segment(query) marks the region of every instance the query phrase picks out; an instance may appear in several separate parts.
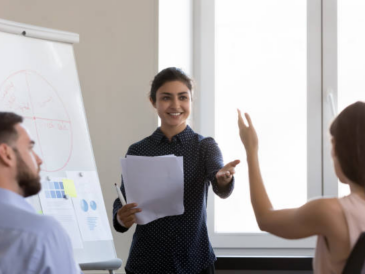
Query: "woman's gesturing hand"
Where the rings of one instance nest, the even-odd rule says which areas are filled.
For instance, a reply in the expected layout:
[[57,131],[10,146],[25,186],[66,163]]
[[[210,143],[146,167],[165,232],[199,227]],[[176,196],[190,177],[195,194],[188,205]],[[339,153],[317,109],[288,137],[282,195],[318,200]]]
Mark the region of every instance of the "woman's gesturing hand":
[[235,173],[235,168],[240,162],[240,160],[236,160],[227,164],[221,169],[217,172],[216,177],[217,180],[219,185],[225,185],[231,182],[232,180],[232,178]]

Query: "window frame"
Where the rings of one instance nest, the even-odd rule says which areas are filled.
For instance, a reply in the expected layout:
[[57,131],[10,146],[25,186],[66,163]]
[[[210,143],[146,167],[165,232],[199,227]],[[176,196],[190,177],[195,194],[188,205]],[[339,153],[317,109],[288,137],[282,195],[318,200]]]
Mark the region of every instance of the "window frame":
[[[337,85],[335,81],[337,70],[336,60],[337,56],[336,37],[336,9],[337,1],[329,0],[307,0],[307,116],[308,120],[307,129],[308,165],[307,176],[308,180],[307,191],[308,199],[326,195],[337,196],[337,179],[334,174],[330,154],[331,146],[328,131],[330,122],[333,118],[328,92],[331,91],[336,104],[336,93]],[[196,99],[194,107],[194,125],[196,130],[204,136],[214,136],[215,129],[214,124],[215,117],[214,106],[215,102],[214,91],[215,62],[214,57],[214,28],[215,0],[195,0],[193,6],[193,74],[198,84],[196,88]],[[228,251],[231,255],[233,247],[238,254],[245,253],[243,249],[249,249],[248,254],[257,253],[262,255],[262,249],[266,249],[265,254],[276,249],[274,254],[282,253],[287,254],[288,250],[295,249],[298,254],[307,254],[313,250],[316,241],[314,237],[298,240],[285,240],[272,235],[259,233],[215,233],[214,228],[214,193],[210,190],[208,202],[208,229],[211,242],[214,248],[220,250],[225,255]]]
[[322,120],[323,120],[323,167],[323,196],[338,197],[338,179],[334,171],[331,155],[331,148],[332,148],[329,130],[332,121],[337,113],[337,92],[338,88],[337,81],[338,77],[337,58],[337,0],[322,0],[323,10],[322,40],[323,42],[322,58],[323,68],[322,72],[323,84],[322,98],[323,104]]

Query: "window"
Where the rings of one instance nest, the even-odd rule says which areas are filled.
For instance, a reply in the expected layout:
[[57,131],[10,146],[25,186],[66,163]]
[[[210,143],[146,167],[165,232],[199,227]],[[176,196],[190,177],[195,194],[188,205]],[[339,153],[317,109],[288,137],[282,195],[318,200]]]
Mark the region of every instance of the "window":
[[[245,159],[244,150],[237,133],[237,108],[250,113],[255,123],[260,141],[261,166],[267,179],[266,186],[273,203],[279,208],[296,207],[304,203],[307,199],[307,73],[307,54],[306,1],[276,0],[243,1],[239,0],[215,0],[215,6],[215,112],[214,135],[222,150],[226,160]],[[244,161],[237,167],[236,188],[230,199],[215,199],[215,213],[214,228],[217,233],[255,233],[259,232],[250,201],[247,174],[247,166]],[[227,214],[232,208],[236,208],[234,214]]]
[[[209,1],[201,0],[195,7],[199,12],[194,28],[200,30],[200,35],[195,35],[194,43],[201,54],[196,54],[194,70],[201,88],[195,123],[203,135],[214,136],[221,148],[226,162],[241,158],[242,162],[237,169],[235,191],[229,199],[209,199],[208,220],[211,241],[215,248],[310,248],[314,246],[314,239],[287,241],[262,232],[258,229],[250,201],[244,149],[238,137],[237,120],[237,108],[250,113],[258,131],[260,146],[260,162],[266,186],[275,208],[297,207],[304,203],[310,198],[321,195],[321,122],[318,118],[321,114],[321,85],[320,76],[311,72],[320,70],[321,62],[309,57],[320,55],[320,13],[315,10],[309,16],[307,9],[307,1],[274,0],[245,1],[239,0],[221,0]],[[310,16],[318,20],[319,29],[309,34],[313,27],[306,20]],[[309,43],[315,45],[310,48]]]
[[196,114],[195,125],[202,134],[214,136],[221,148],[226,162],[239,158],[243,161],[237,170],[235,191],[229,199],[223,200],[218,198],[210,199],[208,220],[212,243],[215,248],[293,248],[306,250],[314,246],[314,239],[305,239],[298,241],[286,241],[259,231],[254,217],[249,198],[247,168],[244,151],[238,137],[236,107],[250,113],[258,131],[260,146],[260,161],[265,184],[275,208],[281,208],[299,206],[309,199],[321,196],[346,195],[349,188],[341,184],[337,185],[330,155],[331,144],[328,129],[336,111],[357,100],[365,100],[365,82],[361,76],[365,74],[365,40],[363,36],[365,4],[360,0],[303,0],[299,1],[281,0],[244,1],[240,0],[200,0],[195,3],[194,40],[194,74],[200,83],[199,98]]
[[183,69],[183,71],[190,75],[192,74],[192,16],[192,4],[191,0],[159,0],[158,21],[159,19],[159,39],[158,66],[159,71],[168,67],[177,67]]
[[[158,15],[159,26],[158,49],[158,72],[168,67],[176,67],[181,69],[190,76],[192,75],[193,42],[192,31],[192,26],[193,22],[192,18],[193,14],[192,9],[192,0],[159,0]],[[192,113],[188,121],[189,125],[193,126],[193,119],[194,113]],[[158,118],[158,124],[160,127],[161,123],[160,118]]]
[[[361,35],[364,31],[365,20],[362,16],[365,12],[364,0],[259,0],[255,1],[233,0],[195,0],[184,2],[189,7],[181,9],[184,14],[189,10],[192,14],[184,24],[190,29],[190,43],[175,37],[160,43],[160,57],[167,54],[173,44],[184,44],[183,48],[188,48],[187,55],[179,60],[169,57],[170,61],[179,62],[173,66],[180,66],[193,76],[197,83],[193,119],[195,130],[205,136],[213,136],[219,144],[226,162],[239,158],[243,160],[237,170],[235,191],[229,199],[222,200],[211,194],[208,203],[208,224],[211,241],[219,256],[229,249],[229,254],[259,254],[312,255],[315,238],[293,241],[285,240],[259,231],[249,200],[247,168],[244,149],[238,136],[236,107],[250,113],[259,135],[261,168],[267,190],[275,208],[296,207],[315,197],[345,195],[349,192],[348,187],[337,183],[330,154],[331,146],[328,129],[335,113],[356,100],[365,100],[365,81],[362,76],[365,72],[365,36]],[[163,4],[173,10],[184,1],[160,0],[160,13]],[[187,69],[182,65],[187,59],[191,66]],[[184,22],[181,18],[173,21]]]
[[[365,11],[365,2],[361,0],[338,0],[338,36],[337,38],[338,52],[337,56],[338,60],[338,110],[341,111],[348,105],[359,100],[365,101],[365,46],[365,36],[363,35],[365,28],[365,19],[363,15]],[[349,192],[349,186],[339,183],[339,196],[347,195]]]

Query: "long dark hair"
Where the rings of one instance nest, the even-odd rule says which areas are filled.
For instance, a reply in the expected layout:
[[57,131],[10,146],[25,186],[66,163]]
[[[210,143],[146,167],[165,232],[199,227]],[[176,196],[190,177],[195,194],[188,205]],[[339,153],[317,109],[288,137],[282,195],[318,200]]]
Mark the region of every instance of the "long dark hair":
[[335,143],[335,152],[344,175],[353,182],[365,188],[365,103],[359,101],[346,107],[335,119],[330,127],[330,131]]

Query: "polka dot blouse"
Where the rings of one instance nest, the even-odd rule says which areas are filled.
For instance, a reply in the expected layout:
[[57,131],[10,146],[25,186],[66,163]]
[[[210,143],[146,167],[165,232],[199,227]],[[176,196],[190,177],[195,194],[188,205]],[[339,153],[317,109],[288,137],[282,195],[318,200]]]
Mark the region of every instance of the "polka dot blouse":
[[[211,183],[213,190],[219,197],[226,198],[231,194],[234,186],[234,180],[224,188],[218,187],[215,175],[223,166],[222,153],[213,138],[205,138],[194,132],[188,125],[185,130],[172,138],[170,143],[159,128],[150,136],[130,146],[127,155],[151,156],[158,156],[172,154],[176,156],[183,156],[184,166],[184,202],[185,212],[181,215],[164,217],[144,225],[137,225],[134,233],[126,268],[130,272],[138,274],[153,273],[171,273],[191,274],[198,273],[210,266],[216,259],[208,237],[206,221],[206,212],[208,189]],[[115,199],[113,210],[113,225],[117,232],[124,232],[129,230],[119,224],[116,217],[116,213],[122,206],[119,199]],[[121,190],[125,197],[123,180]]]

